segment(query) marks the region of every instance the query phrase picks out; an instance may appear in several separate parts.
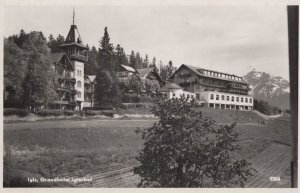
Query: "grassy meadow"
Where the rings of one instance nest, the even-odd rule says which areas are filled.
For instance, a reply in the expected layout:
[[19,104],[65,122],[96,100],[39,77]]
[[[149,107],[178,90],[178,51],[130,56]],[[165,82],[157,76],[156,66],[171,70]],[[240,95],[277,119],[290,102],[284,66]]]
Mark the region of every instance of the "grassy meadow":
[[[116,166],[123,167],[137,163],[135,159],[143,143],[141,137],[134,132],[138,127],[142,128],[151,127],[156,120],[154,119],[136,120],[106,119],[70,120],[51,120],[34,122],[10,123],[4,123],[4,185],[9,186],[28,186],[27,177],[55,177],[73,173],[79,171],[100,171],[105,172]],[[262,118],[252,112],[248,112],[224,110],[203,109],[203,114],[207,116],[212,116],[219,123],[230,123],[237,122],[237,130],[240,134],[240,144],[242,149],[235,153],[237,157],[249,159],[257,155],[273,143],[280,143],[286,145],[290,145],[289,126],[289,116],[284,115],[279,118],[269,120],[267,125],[260,124]],[[61,183],[59,184],[51,184],[51,186],[71,186],[68,184]],[[44,184],[34,184],[38,186],[48,186]]]

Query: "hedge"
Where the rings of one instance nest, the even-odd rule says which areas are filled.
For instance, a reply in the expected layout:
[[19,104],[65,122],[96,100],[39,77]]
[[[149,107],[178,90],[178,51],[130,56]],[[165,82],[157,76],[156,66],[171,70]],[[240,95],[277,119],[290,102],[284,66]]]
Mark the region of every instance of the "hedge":
[[114,117],[113,116],[115,112],[114,110],[103,110],[99,111],[91,110],[85,110],[84,113],[85,116],[89,116],[102,115],[110,117]]
[[24,117],[30,114],[30,111],[25,109],[9,108],[4,108],[3,113],[4,116],[16,115],[22,117]]
[[114,109],[113,106],[95,106],[93,107],[83,107],[83,109],[81,110],[85,111],[90,110],[94,111],[105,110],[113,110]]
[[71,110],[56,110],[50,109],[46,109],[44,110],[37,110],[36,113],[37,115],[42,116],[71,116],[76,114],[80,114],[80,112],[79,111]]

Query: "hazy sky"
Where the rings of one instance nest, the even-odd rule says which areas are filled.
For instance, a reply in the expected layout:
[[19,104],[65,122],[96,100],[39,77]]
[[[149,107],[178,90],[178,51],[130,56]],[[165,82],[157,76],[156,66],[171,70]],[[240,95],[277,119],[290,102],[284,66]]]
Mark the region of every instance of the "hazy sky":
[[[138,51],[144,57],[146,53],[151,57],[155,56],[165,64],[171,59],[175,66],[186,64],[239,75],[243,76],[253,68],[288,79],[288,57],[287,14],[285,6],[275,6],[261,7],[247,6],[243,7],[235,6],[97,6],[89,7],[77,6],[75,22],[78,27],[83,42],[98,47],[100,39],[103,35],[104,29],[107,25],[111,40],[114,45],[120,44],[129,55],[131,50]],[[43,32],[45,36],[62,34],[66,37],[72,21],[72,7],[66,6],[53,6],[23,7],[6,7],[4,21],[4,35],[6,36],[19,33],[22,28],[27,32],[35,30]]]

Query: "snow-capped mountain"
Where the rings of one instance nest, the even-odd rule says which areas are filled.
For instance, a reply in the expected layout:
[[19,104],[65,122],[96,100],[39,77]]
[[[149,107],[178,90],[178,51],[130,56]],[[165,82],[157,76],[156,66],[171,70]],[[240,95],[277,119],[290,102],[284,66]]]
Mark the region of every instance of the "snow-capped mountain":
[[283,109],[289,109],[290,103],[289,105],[289,101],[290,85],[288,81],[279,76],[273,76],[264,72],[260,72],[255,70],[250,71],[245,77],[244,75],[244,79],[252,85],[252,92],[255,99],[267,101],[270,105],[279,107]]

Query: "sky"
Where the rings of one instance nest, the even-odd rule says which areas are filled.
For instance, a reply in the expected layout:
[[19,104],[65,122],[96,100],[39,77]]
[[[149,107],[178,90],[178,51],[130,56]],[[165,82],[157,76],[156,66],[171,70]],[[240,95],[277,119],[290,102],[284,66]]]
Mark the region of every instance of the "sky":
[[45,36],[61,34],[66,37],[72,22],[73,7],[75,10],[75,23],[85,44],[99,48],[99,41],[103,35],[105,26],[107,26],[111,41],[115,45],[120,44],[128,55],[133,50],[140,53],[143,58],[147,52],[151,60],[154,56],[165,64],[171,60],[176,67],[185,64],[243,76],[252,69],[265,72],[275,76],[280,76],[289,80],[288,53],[287,15],[286,6],[136,6],[128,5],[126,6],[32,6],[6,6],[4,16],[4,37],[18,33],[23,28],[25,32],[36,31],[42,31]]

